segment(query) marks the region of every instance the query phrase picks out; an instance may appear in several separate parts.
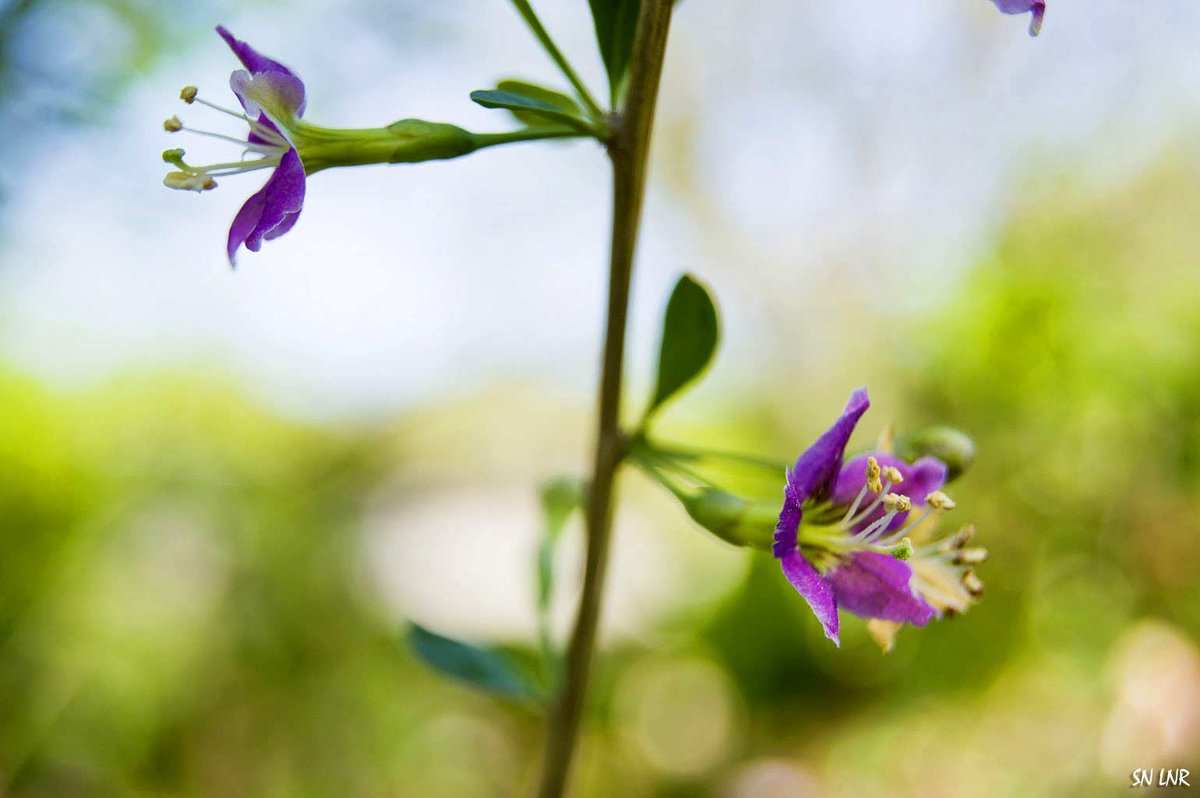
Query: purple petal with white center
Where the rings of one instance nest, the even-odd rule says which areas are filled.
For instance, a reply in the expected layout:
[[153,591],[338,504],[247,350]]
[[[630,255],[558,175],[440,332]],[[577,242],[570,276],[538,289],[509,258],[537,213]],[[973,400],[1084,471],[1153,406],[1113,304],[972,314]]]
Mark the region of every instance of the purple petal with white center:
[[227,253],[232,266],[235,262],[236,252],[243,243],[249,251],[258,251],[264,238],[268,240],[276,238],[291,229],[299,215],[303,204],[305,192],[305,174],[303,165],[295,149],[288,150],[261,190],[250,197],[236,215],[230,229],[227,245]]
[[257,73],[252,75],[244,70],[238,70],[231,73],[230,86],[249,115],[253,116],[262,114],[265,109],[273,110],[276,114],[299,117],[303,114],[305,99],[305,87],[301,80],[293,75],[275,72]]
[[[891,492],[902,494],[909,497],[914,508],[920,508],[929,494],[941,488],[945,483],[947,476],[947,467],[938,459],[928,456],[910,464],[888,453],[873,453],[881,467],[896,467],[900,472],[904,481],[892,487]],[[832,493],[832,500],[835,504],[844,506],[851,505],[866,483],[867,453],[850,459],[842,466]],[[855,525],[853,532],[860,531],[884,515],[886,510],[881,506]],[[908,513],[900,513],[888,524],[888,532],[897,529],[907,520]],[[869,493],[863,501],[864,506],[873,501]]]
[[[302,116],[306,106],[304,84],[295,73],[280,63],[262,55],[246,43],[236,38],[223,26],[217,26],[216,30],[250,73],[254,76],[272,74],[289,78],[295,83],[290,83],[289,94],[294,95],[298,88],[298,101],[293,95],[290,104],[294,109],[294,115],[298,117]],[[237,88],[233,86],[234,90],[243,106],[251,116],[257,115],[257,122],[272,131],[279,132],[279,128],[260,112],[252,111]],[[248,135],[249,143],[264,144],[272,144],[253,132]],[[231,86],[235,79],[231,75]]]
[[793,547],[791,551],[781,557],[781,564],[784,575],[806,601],[824,629],[825,635],[840,647],[838,607],[833,586],[821,576],[814,566],[805,559],[798,548]]
[[923,626],[935,617],[936,611],[913,592],[909,585],[912,574],[911,568],[904,562],[887,555],[874,552],[856,552],[837,566],[827,577],[832,586],[837,605],[863,618],[872,618]]
[[856,425],[869,406],[866,388],[860,388],[852,393],[842,413],[830,428],[824,433],[801,455],[788,473],[785,500],[775,532],[773,549],[775,557],[781,557],[796,548],[798,529],[802,515],[802,505],[810,498],[821,499],[832,489],[841,465],[845,448]]

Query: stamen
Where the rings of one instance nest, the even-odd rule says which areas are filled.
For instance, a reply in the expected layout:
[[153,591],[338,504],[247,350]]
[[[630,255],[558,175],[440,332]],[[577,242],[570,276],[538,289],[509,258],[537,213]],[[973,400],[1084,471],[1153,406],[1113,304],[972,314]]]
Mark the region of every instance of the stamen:
[[881,505],[891,489],[892,485],[891,481],[886,481],[881,484],[881,489],[875,499],[868,505],[854,516],[844,523],[848,526],[854,526],[862,522],[868,517]]
[[967,569],[962,576],[962,583],[964,587],[970,593],[972,597],[977,598],[983,595],[984,591],[984,584],[975,573],[973,570]]
[[852,539],[857,542],[864,542],[869,543],[874,541],[890,524],[893,519],[898,515],[898,511],[892,510],[877,520],[857,534]]
[[217,184],[213,177],[207,174],[177,171],[168,173],[164,178],[164,185],[170,188],[180,190],[193,190],[198,192],[215,188]]
[[933,511],[942,509],[947,510],[953,509],[956,505],[947,495],[939,491],[935,491],[926,498],[927,508],[915,519],[910,521],[901,529],[882,542],[885,543],[896,540],[908,534],[917,528]]
[[280,158],[276,157],[272,158],[268,157],[250,161],[232,162],[213,164],[200,167],[195,167],[195,171],[220,176],[226,176],[266,168],[273,168],[279,164]]
[[274,146],[254,143],[223,134],[193,128],[186,126],[181,126],[181,130],[191,133],[227,141],[257,152],[274,152],[279,148]]
[[988,549],[976,547],[956,552],[953,557],[953,563],[959,565],[973,565],[983,563],[988,557]]
[[925,553],[945,553],[960,550],[974,537],[976,530],[974,524],[967,524],[958,530],[955,534],[921,547],[920,552]]
[[890,494],[882,498],[882,502],[886,509],[891,512],[908,512],[911,508],[911,501],[908,496],[901,494]]
[[865,497],[868,490],[868,485],[864,484],[846,513],[843,517],[842,521],[843,525],[847,523],[857,510],[861,502]]
[[867,462],[866,481],[866,485],[869,491],[878,493],[883,489],[880,480],[881,469],[877,460],[874,456],[869,456]]
[[180,93],[180,97],[186,104],[192,104],[196,99],[198,92],[198,88],[194,86],[185,86]]
[[256,135],[282,146],[290,146],[286,140],[278,133],[266,127],[247,115],[224,107],[211,102],[201,97],[197,96],[194,101],[213,109],[239,119],[248,124]]
[[928,495],[926,501],[932,508],[939,509],[950,510],[956,508],[956,503],[946,494],[941,491],[934,491]]
[[163,121],[163,127],[165,131],[173,133],[182,130],[183,126],[181,121],[177,116],[173,116]]
[[899,469],[893,466],[886,466],[882,471],[885,479],[890,481],[894,484],[898,484],[903,483],[904,479]]

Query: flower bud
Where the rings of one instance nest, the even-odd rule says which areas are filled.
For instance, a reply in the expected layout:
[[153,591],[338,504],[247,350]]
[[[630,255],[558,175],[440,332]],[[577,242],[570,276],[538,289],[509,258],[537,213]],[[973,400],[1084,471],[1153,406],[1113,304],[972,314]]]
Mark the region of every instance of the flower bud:
[[772,504],[750,502],[736,495],[715,488],[703,488],[696,495],[681,499],[688,514],[699,524],[723,540],[734,545],[765,549],[771,548],[779,509]]
[[924,456],[932,456],[943,462],[948,468],[947,480],[951,481],[962,475],[974,461],[975,449],[974,441],[965,433],[949,426],[934,426],[901,436],[895,442],[895,454],[908,462],[912,462]]

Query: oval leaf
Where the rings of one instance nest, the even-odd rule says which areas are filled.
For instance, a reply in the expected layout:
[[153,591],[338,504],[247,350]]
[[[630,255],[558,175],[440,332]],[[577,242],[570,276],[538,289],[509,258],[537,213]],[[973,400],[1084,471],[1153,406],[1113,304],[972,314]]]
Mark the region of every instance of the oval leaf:
[[592,134],[591,126],[588,122],[545,101],[509,91],[493,90],[477,90],[470,93],[470,98],[479,105],[488,108],[509,110],[515,114],[522,114],[536,119],[539,123],[548,121],[560,124]]
[[525,700],[536,700],[542,697],[542,689],[504,653],[494,649],[478,647],[437,634],[416,624],[411,624],[408,636],[409,644],[416,655],[434,669],[452,678],[500,696]]
[[[498,91],[528,98],[577,118],[586,119],[586,113],[572,97],[557,91],[539,85],[517,80],[503,80],[496,85]],[[518,108],[509,109],[518,120],[527,125],[536,125],[545,121],[535,112]]]
[[707,290],[689,275],[684,275],[676,284],[668,303],[664,320],[655,391],[646,413],[647,419],[661,405],[698,377],[711,361],[719,338],[718,316],[715,306]]

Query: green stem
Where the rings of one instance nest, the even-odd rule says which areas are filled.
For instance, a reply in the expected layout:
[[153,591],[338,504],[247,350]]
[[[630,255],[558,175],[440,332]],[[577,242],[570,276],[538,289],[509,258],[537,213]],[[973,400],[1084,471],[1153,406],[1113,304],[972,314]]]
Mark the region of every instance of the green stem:
[[605,338],[598,403],[599,409],[594,459],[585,519],[587,546],[584,582],[577,616],[566,655],[561,689],[550,710],[545,741],[544,764],[539,794],[543,798],[560,798],[564,794],[577,742],[598,625],[611,539],[612,499],[616,471],[626,452],[626,441],[618,425],[628,305],[633,264],[642,211],[651,132],[674,0],[642,0],[632,53],[625,107],[615,122],[609,149],[614,179],[609,288]]
[[480,133],[474,134],[474,139],[477,143],[479,149],[502,144],[561,138],[591,138],[597,135],[595,131],[584,131],[555,126],[539,128],[533,127],[513,131],[493,133]]
[[719,460],[762,468],[778,475],[784,474],[790,466],[789,464],[768,459],[740,453],[717,450],[708,450],[676,445],[677,444],[664,445],[646,440],[645,444],[647,448],[664,455],[689,460]]
[[591,116],[600,119],[604,114],[582,81],[552,39],[527,0],[511,0],[516,9],[545,50],[571,84]]

